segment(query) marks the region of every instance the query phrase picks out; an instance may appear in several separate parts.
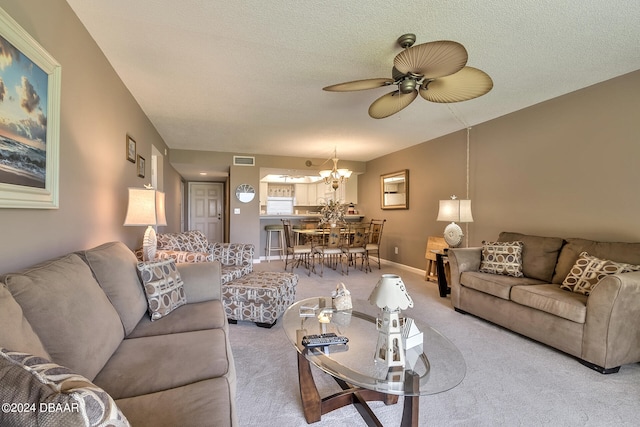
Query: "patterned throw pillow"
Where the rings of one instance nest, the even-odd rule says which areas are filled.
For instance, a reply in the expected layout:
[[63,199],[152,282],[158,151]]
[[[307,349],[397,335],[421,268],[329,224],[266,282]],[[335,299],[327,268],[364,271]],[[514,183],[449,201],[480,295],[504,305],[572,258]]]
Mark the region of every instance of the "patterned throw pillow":
[[152,321],[158,320],[177,308],[187,303],[182,280],[173,259],[166,259],[157,261],[143,262],[138,263],[138,269],[140,273],[148,303],[148,310]]
[[4,406],[0,415],[0,425],[17,426],[111,426],[115,427],[131,426],[110,395],[84,377],[46,359],[20,352],[0,348],[0,376],[2,383],[0,390],[0,400]]
[[595,257],[590,255],[586,252],[582,252],[578,259],[561,285],[561,288],[570,291],[587,295],[595,288],[601,279],[608,275],[636,271],[640,271],[640,265],[636,265],[621,263]]
[[516,277],[523,277],[522,260],[523,243],[519,241],[513,242],[483,242],[482,257],[481,256],[480,272],[504,275]]

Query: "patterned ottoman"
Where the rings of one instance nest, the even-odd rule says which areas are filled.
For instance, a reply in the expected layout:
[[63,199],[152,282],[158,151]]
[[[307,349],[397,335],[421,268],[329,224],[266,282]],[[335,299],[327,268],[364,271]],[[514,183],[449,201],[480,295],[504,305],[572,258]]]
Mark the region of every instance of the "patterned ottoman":
[[295,293],[298,280],[298,274],[279,272],[253,272],[222,285],[222,300],[229,323],[235,324],[239,320],[245,320],[255,322],[257,326],[270,328],[275,324],[278,318],[295,300]]

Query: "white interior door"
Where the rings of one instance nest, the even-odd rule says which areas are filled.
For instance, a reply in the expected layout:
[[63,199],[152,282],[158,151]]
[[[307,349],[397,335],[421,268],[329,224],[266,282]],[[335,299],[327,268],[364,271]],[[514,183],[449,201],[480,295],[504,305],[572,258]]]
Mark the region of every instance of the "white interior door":
[[223,242],[223,231],[224,217],[223,206],[224,184],[220,183],[189,183],[189,230],[199,230],[205,234],[209,242]]
[[151,174],[151,184],[156,190],[163,191],[163,155],[156,147],[152,145],[152,155],[150,164]]

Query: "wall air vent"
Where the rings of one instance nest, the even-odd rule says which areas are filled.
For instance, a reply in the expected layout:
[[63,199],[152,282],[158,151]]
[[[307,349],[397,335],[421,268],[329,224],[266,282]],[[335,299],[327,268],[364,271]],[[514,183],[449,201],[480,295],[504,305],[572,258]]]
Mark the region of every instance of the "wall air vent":
[[255,166],[255,157],[245,156],[233,156],[233,165],[236,166]]

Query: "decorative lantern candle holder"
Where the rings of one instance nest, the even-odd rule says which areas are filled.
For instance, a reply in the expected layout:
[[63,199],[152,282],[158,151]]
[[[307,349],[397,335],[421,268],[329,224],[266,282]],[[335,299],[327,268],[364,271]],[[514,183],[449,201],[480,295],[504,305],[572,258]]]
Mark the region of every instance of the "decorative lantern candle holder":
[[381,314],[376,323],[379,334],[374,358],[376,362],[383,363],[388,367],[401,366],[405,366],[405,356],[403,338],[404,319],[400,317],[401,311],[409,307],[413,307],[413,303],[400,276],[391,274],[383,274],[369,297],[370,303],[377,306],[381,309]]

